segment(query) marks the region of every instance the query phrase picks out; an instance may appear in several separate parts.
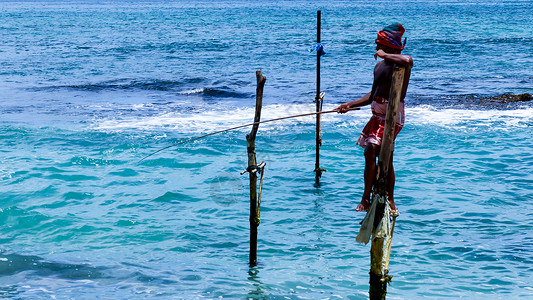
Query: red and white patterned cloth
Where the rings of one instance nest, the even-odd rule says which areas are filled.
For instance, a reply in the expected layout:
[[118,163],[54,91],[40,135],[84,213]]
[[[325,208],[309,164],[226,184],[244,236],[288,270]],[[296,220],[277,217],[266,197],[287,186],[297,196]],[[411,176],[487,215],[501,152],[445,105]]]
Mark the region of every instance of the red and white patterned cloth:
[[[387,99],[384,99],[380,97],[375,97],[371,105],[373,115],[362,131],[362,132],[357,141],[356,144],[362,146],[360,147],[366,148],[367,144],[370,143],[380,146],[384,131],[385,120],[388,103]],[[403,127],[405,120],[405,116],[404,101],[401,101],[398,108],[394,139],[396,139],[396,137]]]

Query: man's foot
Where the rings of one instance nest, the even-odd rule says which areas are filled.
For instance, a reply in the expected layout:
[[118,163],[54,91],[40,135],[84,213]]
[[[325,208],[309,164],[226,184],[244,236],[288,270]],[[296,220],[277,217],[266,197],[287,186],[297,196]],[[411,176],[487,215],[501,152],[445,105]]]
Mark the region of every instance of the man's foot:
[[357,213],[358,212],[368,211],[370,207],[370,201],[368,199],[364,199],[364,197],[358,205],[356,209]]
[[390,216],[395,217],[399,216],[399,211],[397,207],[394,207],[394,208],[391,206]]

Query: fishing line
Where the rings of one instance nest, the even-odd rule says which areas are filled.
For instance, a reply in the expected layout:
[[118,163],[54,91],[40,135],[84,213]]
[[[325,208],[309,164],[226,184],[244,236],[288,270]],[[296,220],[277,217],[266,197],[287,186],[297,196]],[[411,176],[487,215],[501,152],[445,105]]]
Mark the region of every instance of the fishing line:
[[[325,111],[308,113],[302,114],[283,117],[268,120],[257,122],[250,123],[218,131],[210,133],[200,136],[188,139],[162,148],[142,158],[139,162],[141,162],[147,158],[167,149],[196,140],[210,136],[234,130],[245,127],[252,126],[258,124],[266,123],[271,122],[278,121],[291,118],[303,117],[307,116],[337,112],[337,110],[332,110],[328,111]],[[361,108],[355,108],[347,109],[347,111],[358,110]]]

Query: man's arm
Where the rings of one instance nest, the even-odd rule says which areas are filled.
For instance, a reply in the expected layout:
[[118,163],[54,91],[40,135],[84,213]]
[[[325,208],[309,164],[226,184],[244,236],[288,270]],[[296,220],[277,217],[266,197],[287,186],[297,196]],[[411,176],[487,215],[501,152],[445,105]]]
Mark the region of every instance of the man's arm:
[[387,53],[381,49],[376,52],[374,56],[375,58],[379,57],[383,59],[388,62],[401,65],[410,68],[413,66],[413,60],[409,55],[397,54],[393,54]]
[[371,97],[371,92],[358,99],[345,103],[341,105],[335,109],[338,113],[346,113],[349,109],[353,108],[367,105],[371,103],[372,102]]

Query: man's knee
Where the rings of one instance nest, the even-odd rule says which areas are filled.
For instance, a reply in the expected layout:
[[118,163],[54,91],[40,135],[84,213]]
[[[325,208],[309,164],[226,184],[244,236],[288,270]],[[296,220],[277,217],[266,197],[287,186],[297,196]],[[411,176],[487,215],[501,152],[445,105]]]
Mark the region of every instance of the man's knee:
[[377,152],[378,146],[374,144],[370,143],[369,142],[365,148],[364,153],[365,158],[370,159],[375,159],[377,155]]

